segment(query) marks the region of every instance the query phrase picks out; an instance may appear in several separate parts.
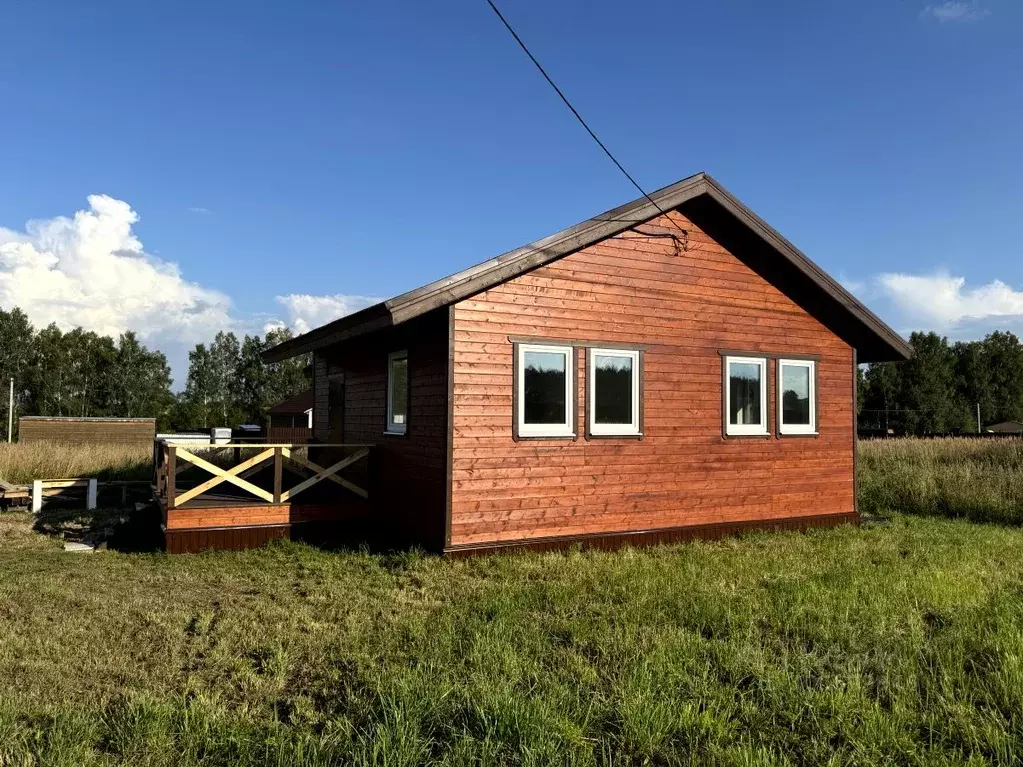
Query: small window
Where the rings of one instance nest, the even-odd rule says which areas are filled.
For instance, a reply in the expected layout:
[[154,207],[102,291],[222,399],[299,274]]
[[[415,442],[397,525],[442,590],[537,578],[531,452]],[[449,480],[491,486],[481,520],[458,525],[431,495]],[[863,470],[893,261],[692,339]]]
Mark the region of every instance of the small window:
[[816,434],[816,387],[815,362],[802,360],[786,360],[778,359],[779,434]]
[[406,351],[390,353],[388,360],[387,415],[387,432],[391,433],[402,434],[406,433],[408,416],[408,360]]
[[573,413],[574,404],[573,373],[574,347],[522,344],[517,346],[516,356],[517,388],[517,432],[520,437],[575,437]]
[[767,365],[765,359],[748,357],[726,357],[725,393],[726,435],[767,435]]
[[589,422],[589,433],[595,436],[632,436],[640,434],[640,355],[638,351],[591,349],[589,353],[588,380]]

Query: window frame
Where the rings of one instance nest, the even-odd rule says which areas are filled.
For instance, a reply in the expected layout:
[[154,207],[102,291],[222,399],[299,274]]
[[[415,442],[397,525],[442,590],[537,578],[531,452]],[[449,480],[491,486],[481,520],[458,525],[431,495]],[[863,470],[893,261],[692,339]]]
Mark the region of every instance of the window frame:
[[[530,342],[513,344],[513,397],[514,401],[513,414],[513,438],[518,439],[573,439],[577,437],[576,431],[577,395],[575,380],[577,363],[575,346],[561,343]],[[566,418],[564,422],[559,424],[525,424],[525,380],[524,359],[527,352],[556,353],[565,355],[566,378],[565,385]]]
[[[817,400],[817,360],[779,357],[776,361],[777,415],[776,417],[778,436],[817,436],[818,419]],[[809,403],[810,424],[790,424],[786,425],[784,421],[783,402],[784,389],[783,384],[783,369],[785,365],[808,369]]]
[[[643,434],[643,351],[638,349],[598,347],[586,347],[586,392],[587,438],[620,437],[642,438]],[[632,360],[632,421],[628,424],[598,424],[596,418],[596,381],[595,368],[597,355],[628,358]]]
[[[733,355],[722,356],[723,364],[722,387],[722,419],[724,427],[725,437],[770,437],[768,414],[770,410],[768,393],[769,389],[768,377],[769,373],[768,356]],[[730,420],[731,401],[730,368],[732,363],[745,364],[755,364],[761,367],[760,386],[761,408],[761,419],[759,424],[732,424]]]
[[[407,348],[389,353],[387,360],[386,414],[386,423],[385,434],[394,435],[406,435],[409,419],[410,401],[409,392],[410,372]],[[404,421],[396,424],[393,420],[394,413],[393,408],[394,382],[393,373],[393,362],[404,358],[406,366],[405,406]]]

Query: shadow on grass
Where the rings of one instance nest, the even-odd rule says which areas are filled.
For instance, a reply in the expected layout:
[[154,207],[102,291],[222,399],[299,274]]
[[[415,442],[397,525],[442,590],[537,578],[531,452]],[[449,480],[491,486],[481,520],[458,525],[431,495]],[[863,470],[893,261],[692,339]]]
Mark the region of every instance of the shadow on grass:
[[103,508],[88,510],[55,502],[49,504],[37,514],[33,528],[37,533],[58,538],[68,542],[84,543],[95,546],[104,546],[110,549],[128,553],[152,552],[162,550],[163,544],[157,508],[151,504],[138,508]]

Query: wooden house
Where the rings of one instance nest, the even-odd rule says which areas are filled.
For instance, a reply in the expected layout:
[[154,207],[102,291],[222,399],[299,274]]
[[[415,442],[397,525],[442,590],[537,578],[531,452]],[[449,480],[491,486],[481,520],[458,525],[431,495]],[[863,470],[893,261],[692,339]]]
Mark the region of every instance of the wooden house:
[[794,528],[856,522],[856,364],[906,358],[911,352],[905,341],[834,280],[709,176],[699,174],[555,234],[306,333],[263,353],[267,362],[312,353],[314,440],[372,446],[372,517],[397,541],[455,554],[521,546],[548,548],[578,542],[600,546],[718,536],[753,527]]

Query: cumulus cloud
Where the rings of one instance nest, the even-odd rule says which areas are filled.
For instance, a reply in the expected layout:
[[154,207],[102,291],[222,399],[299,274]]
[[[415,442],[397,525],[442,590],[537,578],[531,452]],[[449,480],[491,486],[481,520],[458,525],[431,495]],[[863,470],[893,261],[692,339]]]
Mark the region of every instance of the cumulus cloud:
[[305,333],[314,328],[379,302],[380,298],[355,295],[334,294],[330,295],[289,294],[284,296],[277,296],[276,301],[284,308],[288,317],[287,321],[275,321],[267,324],[265,328],[278,327],[285,324],[298,334]]
[[900,273],[883,273],[874,280],[871,292],[891,303],[900,320],[900,324],[913,329],[931,330],[960,337],[978,337],[996,329],[1023,329],[1023,292],[999,280],[976,286],[968,286],[964,277],[950,275],[946,272],[937,272],[930,275],[915,275]]
[[[87,198],[88,208],[68,217],[29,221],[22,231],[0,227],[0,309],[21,308],[38,329],[55,322],[63,331],[78,327],[114,337],[133,329],[147,345],[167,353],[177,388],[183,387],[187,372],[187,352],[197,343],[208,343],[217,332],[254,333],[287,325],[299,334],[380,301],[376,298],[345,294],[321,295],[295,294],[275,297],[281,313],[238,316],[228,295],[185,279],[178,265],[148,252],[132,230],[140,218],[128,203],[106,195],[92,195]],[[194,213],[209,214],[206,208],[190,208]]]
[[[226,295],[185,279],[177,265],[146,252],[131,228],[140,219],[129,204],[106,195],[89,195],[87,210],[80,210],[70,218],[64,216],[27,222],[23,232],[0,228],[0,305],[4,308],[20,307],[37,327],[55,323],[64,330],[78,326],[114,337],[127,330],[135,330],[144,340],[166,351],[173,362],[188,345],[209,339],[217,330],[232,328],[231,301]],[[178,369],[174,378],[180,380],[182,370]]]
[[980,6],[978,0],[972,0],[968,3],[964,0],[951,0],[939,4],[927,5],[920,15],[925,18],[933,18],[943,23],[950,22],[967,22],[978,21],[990,15],[990,11]]

